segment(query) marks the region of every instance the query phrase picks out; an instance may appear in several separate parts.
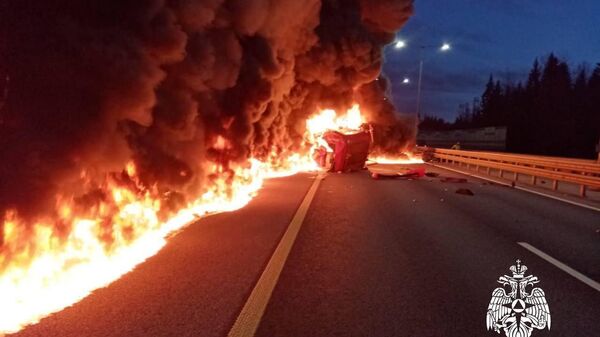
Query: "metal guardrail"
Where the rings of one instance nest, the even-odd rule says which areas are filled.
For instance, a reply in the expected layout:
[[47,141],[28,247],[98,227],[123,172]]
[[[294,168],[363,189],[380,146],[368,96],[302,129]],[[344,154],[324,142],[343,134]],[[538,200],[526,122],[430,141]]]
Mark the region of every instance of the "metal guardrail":
[[559,182],[566,182],[579,185],[579,195],[585,198],[587,187],[600,188],[600,163],[593,160],[515,154],[475,151],[455,150],[418,147],[419,151],[423,152],[424,158],[436,159],[443,163],[451,163],[466,164],[468,169],[472,164],[479,172],[481,167],[485,168],[488,175],[491,169],[499,170],[499,177],[504,178],[504,172],[513,172],[512,180],[516,182],[520,174],[531,176],[531,184],[535,185],[538,178],[553,180],[552,189],[557,191]]

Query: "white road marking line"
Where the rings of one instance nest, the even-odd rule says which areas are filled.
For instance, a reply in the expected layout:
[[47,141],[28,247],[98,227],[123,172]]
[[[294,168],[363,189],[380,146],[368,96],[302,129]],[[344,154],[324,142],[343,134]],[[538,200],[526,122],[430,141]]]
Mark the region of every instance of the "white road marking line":
[[550,263],[582,282],[588,285],[597,291],[600,291],[600,283],[599,283],[579,272],[575,270],[563,263],[548,255],[542,251],[529,244],[525,242],[517,242],[518,244]]
[[251,337],[255,334],[279,277],[289,254],[321,180],[324,178],[324,174],[319,174],[315,179],[297,210],[281,240],[247,300],[235,322],[228,334],[228,337]]
[[439,165],[428,163],[426,164],[443,169],[451,171],[465,175],[470,176],[492,182],[502,185],[512,187],[524,191],[553,199],[581,207],[600,212],[600,208],[566,199],[548,194],[537,191],[520,186],[512,186],[511,184],[488,177],[486,177],[468,172],[463,171],[454,169]]

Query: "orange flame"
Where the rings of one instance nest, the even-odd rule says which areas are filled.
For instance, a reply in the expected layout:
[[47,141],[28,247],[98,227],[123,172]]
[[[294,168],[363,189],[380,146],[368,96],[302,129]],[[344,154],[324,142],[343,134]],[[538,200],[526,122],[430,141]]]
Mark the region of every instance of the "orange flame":
[[421,164],[425,162],[420,157],[410,154],[404,154],[400,156],[383,155],[377,156],[370,156],[369,161],[375,162],[381,164]]
[[[2,218],[0,256],[0,334],[15,332],[86,297],[95,289],[106,286],[134,268],[138,264],[157,253],[165,245],[169,234],[208,214],[237,210],[246,205],[256,194],[266,179],[294,174],[298,172],[316,170],[318,165],[311,158],[309,148],[315,144],[320,134],[329,129],[349,130],[358,129],[365,120],[356,104],[344,115],[338,116],[334,110],[322,110],[307,121],[306,150],[302,153],[295,153],[282,159],[280,154],[273,152],[268,158],[261,160],[251,158],[246,164],[233,167],[233,176],[228,178],[223,177],[220,166],[215,164],[211,169],[216,178],[194,201],[182,206],[178,212],[169,212],[163,202],[163,198],[156,189],[143,187],[137,178],[138,170],[133,161],[127,164],[124,170],[132,184],[123,184],[108,176],[101,189],[105,194],[86,209],[81,210],[72,197],[58,196],[55,217],[41,218],[30,224],[21,218],[16,210],[8,211]],[[224,149],[229,148],[229,141],[222,137],[216,140],[216,147]],[[86,171],[81,173],[82,180],[87,177]]]
[[350,131],[355,131],[359,129],[362,124],[367,122],[361,114],[360,108],[358,104],[354,104],[351,108],[346,111],[346,113],[338,116],[335,110],[327,109],[322,110],[317,114],[307,120],[306,124],[308,132],[312,135],[319,135],[329,130]]

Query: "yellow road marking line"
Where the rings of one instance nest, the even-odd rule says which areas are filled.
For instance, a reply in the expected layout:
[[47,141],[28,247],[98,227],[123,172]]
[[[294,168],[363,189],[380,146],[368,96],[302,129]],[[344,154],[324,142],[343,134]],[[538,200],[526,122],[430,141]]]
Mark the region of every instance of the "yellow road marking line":
[[231,329],[228,334],[228,337],[251,337],[255,334],[279,277],[305,217],[319,185],[325,174],[319,174],[315,179],[291,221],[287,229],[269,261],[265,269],[260,277]]

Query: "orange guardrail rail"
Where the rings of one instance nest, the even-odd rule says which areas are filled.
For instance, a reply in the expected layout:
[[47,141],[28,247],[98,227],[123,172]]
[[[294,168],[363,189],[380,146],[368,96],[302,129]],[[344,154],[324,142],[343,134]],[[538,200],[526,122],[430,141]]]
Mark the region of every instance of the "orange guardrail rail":
[[517,181],[520,174],[531,176],[531,182],[534,186],[538,178],[545,178],[553,181],[552,189],[557,190],[559,181],[580,185],[579,193],[581,197],[585,197],[587,187],[600,188],[600,163],[593,160],[518,154],[491,152],[459,150],[420,147],[416,150],[423,152],[424,158],[430,158],[445,163],[451,163],[466,164],[468,169],[472,164],[478,172],[482,166],[489,175],[491,169],[499,171],[499,176],[504,178],[504,172],[513,172],[513,181]]

